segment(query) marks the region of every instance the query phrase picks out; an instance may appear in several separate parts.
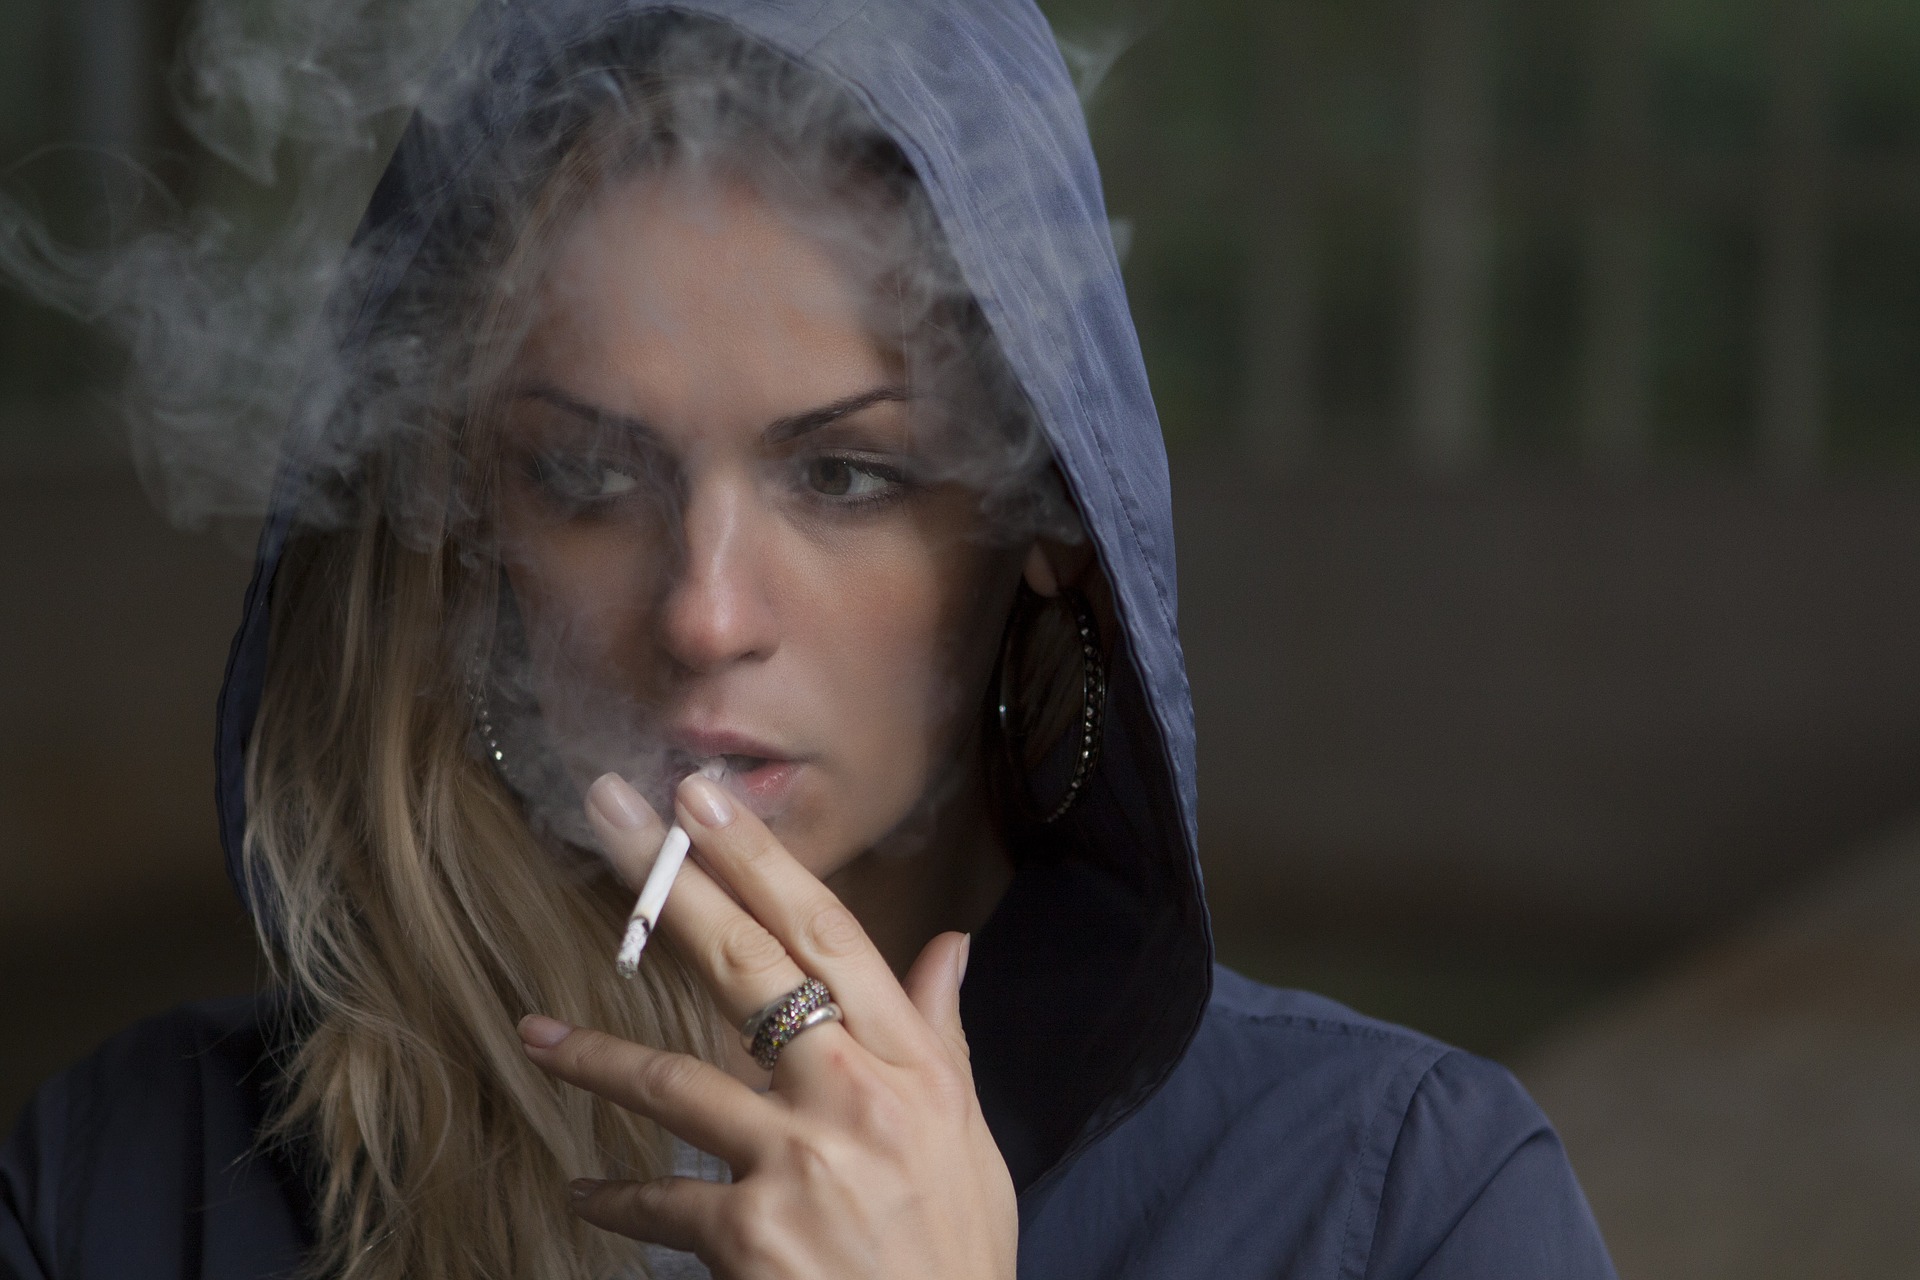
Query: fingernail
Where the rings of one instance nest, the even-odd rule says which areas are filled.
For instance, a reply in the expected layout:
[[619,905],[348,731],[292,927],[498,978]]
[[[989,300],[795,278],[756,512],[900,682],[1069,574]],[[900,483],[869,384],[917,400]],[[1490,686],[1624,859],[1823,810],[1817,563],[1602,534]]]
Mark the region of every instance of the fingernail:
[[964,983],[970,958],[971,944],[971,934],[969,933],[963,936],[963,942],[957,964],[957,974],[956,985]]
[[567,1023],[538,1014],[529,1014],[518,1023],[519,1034],[526,1044],[543,1049],[555,1047],[569,1035],[573,1028]]
[[597,779],[589,789],[588,799],[594,808],[609,825],[620,830],[634,830],[647,821],[648,811],[645,803],[634,789],[618,774],[609,772]]
[[605,1184],[604,1180],[581,1178],[569,1182],[569,1191],[573,1200],[580,1200],[586,1198]]
[[702,825],[711,828],[725,827],[734,819],[732,801],[723,788],[713,781],[697,774],[689,777],[681,786],[680,795],[683,804]]

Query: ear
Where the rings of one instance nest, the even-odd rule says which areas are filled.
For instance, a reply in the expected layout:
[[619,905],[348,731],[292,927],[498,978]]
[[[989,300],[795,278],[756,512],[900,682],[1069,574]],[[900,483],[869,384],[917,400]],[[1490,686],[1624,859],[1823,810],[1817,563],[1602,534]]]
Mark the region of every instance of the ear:
[[1094,560],[1090,542],[1069,545],[1043,539],[1035,541],[1029,549],[1024,565],[1023,576],[1027,585],[1035,594],[1047,598],[1057,596],[1063,585],[1082,589],[1081,584]]
[[1026,584],[1035,594],[1049,598],[1058,594],[1060,584],[1054,568],[1045,553],[1042,544],[1036,541],[1030,548],[1025,561],[1023,573]]

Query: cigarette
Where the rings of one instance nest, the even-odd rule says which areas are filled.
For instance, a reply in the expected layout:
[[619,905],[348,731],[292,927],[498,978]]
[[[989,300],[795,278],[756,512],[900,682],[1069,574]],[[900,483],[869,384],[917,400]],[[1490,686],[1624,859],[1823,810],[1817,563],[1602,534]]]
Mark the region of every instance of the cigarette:
[[[636,974],[643,951],[657,925],[669,893],[690,848],[690,837],[677,820],[669,829],[631,912],[616,959],[616,969],[623,978],[631,978]],[[725,776],[724,762],[716,758],[705,761],[697,770],[701,775],[717,782]]]

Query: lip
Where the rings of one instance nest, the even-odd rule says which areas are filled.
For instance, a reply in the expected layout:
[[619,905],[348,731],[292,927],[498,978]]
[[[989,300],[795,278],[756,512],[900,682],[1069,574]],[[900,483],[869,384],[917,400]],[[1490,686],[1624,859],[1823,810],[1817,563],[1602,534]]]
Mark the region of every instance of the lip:
[[727,769],[724,785],[747,801],[749,807],[765,821],[783,808],[795,780],[807,761],[751,733],[729,729],[680,727],[668,735],[673,748],[687,758],[686,774],[694,771],[700,761],[719,756],[751,756],[764,762],[750,770]]

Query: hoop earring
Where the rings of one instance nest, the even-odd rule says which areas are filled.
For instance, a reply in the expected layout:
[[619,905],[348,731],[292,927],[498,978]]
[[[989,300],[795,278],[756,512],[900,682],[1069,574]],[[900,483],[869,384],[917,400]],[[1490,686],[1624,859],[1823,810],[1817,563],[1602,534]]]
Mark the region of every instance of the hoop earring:
[[1011,767],[1012,791],[1023,813],[1043,825],[1054,824],[1075,805],[1090,779],[1100,755],[1106,688],[1106,670],[1100,649],[1098,625],[1084,596],[1064,587],[1052,599],[1064,605],[1071,614],[1082,654],[1082,703],[1077,720],[1081,739],[1064,795],[1049,809],[1041,809],[1026,780],[1022,749],[1025,736],[1014,728],[1013,658],[1023,621],[1039,613],[1022,602],[1009,620],[1000,651],[996,679],[996,708],[1000,735]]
[[480,749],[503,778],[506,758],[498,738],[488,691],[487,666],[482,657],[476,653],[469,667],[467,692],[473,719],[473,725]]

